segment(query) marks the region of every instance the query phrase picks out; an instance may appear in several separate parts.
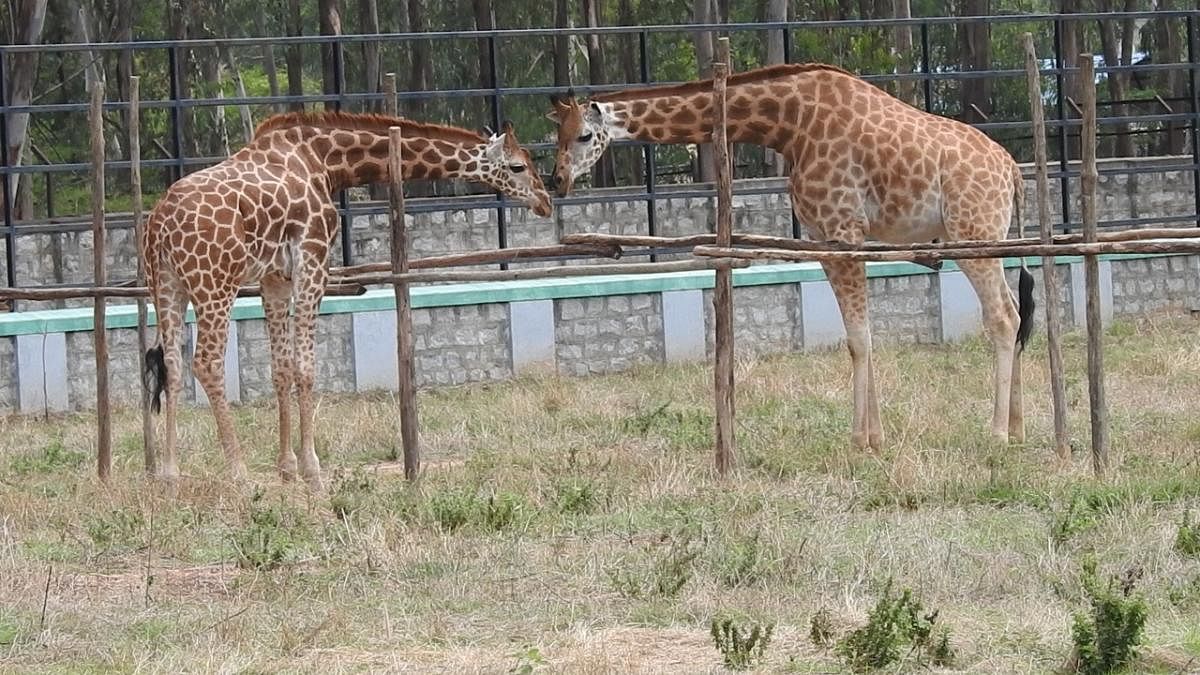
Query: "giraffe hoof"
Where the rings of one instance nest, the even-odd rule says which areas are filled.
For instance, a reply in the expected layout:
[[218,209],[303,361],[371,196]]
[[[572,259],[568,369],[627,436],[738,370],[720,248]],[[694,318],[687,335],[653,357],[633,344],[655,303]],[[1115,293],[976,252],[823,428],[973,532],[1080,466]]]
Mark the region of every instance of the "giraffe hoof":
[[167,482],[174,482],[179,480],[180,474],[177,465],[162,465],[157,472],[156,476],[159,480]]
[[315,493],[320,493],[324,492],[324,484],[319,474],[317,475],[313,475],[305,476],[305,481],[311,491]]
[[278,465],[278,469],[281,480],[285,483],[289,483],[295,481],[297,477],[297,461],[293,458],[287,461],[281,461]]
[[870,433],[868,441],[870,449],[876,451],[880,451],[883,449],[884,441],[884,435],[880,432]]
[[853,432],[851,435],[851,441],[853,446],[858,449],[866,449],[870,447],[870,441],[868,434],[860,432]]

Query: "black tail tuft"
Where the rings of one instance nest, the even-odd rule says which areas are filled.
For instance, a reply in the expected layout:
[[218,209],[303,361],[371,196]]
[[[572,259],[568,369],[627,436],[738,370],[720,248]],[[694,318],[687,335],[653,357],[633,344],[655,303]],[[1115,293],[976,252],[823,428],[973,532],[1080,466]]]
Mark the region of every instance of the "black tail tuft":
[[1020,270],[1018,289],[1018,305],[1019,325],[1016,339],[1022,351],[1025,347],[1033,329],[1034,319],[1035,302],[1033,293],[1035,284],[1033,276],[1026,267],[1022,266]]
[[163,349],[161,345],[147,350],[145,357],[145,366],[146,386],[151,392],[152,399],[151,408],[154,413],[160,412],[161,406],[161,395],[166,386],[167,374]]

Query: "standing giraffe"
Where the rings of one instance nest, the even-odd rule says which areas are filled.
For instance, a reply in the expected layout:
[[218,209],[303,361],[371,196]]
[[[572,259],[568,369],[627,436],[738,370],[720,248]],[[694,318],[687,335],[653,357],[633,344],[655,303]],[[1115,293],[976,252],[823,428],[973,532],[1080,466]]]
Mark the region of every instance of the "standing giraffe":
[[249,144],[223,162],[175,181],[150,214],[141,244],[157,318],[158,344],[146,353],[146,369],[154,388],[154,409],[158,412],[160,395],[166,390],[166,437],[161,472],[164,478],[177,478],[176,441],[176,410],[182,383],[181,331],[188,300],[194,306],[198,326],[193,369],[209,400],[229,467],[236,480],[247,475],[225,395],[224,356],[230,311],[240,285],[259,282],[270,342],[272,380],[278,402],[279,428],[278,471],[285,482],[296,478],[297,458],[290,441],[290,395],[295,385],[300,417],[299,471],[312,488],[321,489],[320,467],[313,440],[314,329],[327,278],[326,257],[339,229],[339,218],[331,195],[344,188],[388,180],[389,126],[400,126],[403,131],[402,160],[406,179],[462,178],[484,183],[522,201],[541,216],[551,215],[551,200],[527,151],[520,146],[509,122],[490,139],[464,129],[378,115],[326,112],[278,114],[262,122]]
[[[1022,174],[1012,157],[998,144],[974,127],[918,110],[842,69],[822,64],[770,66],[734,75],[727,79],[728,140],[765,146],[783,155],[791,165],[790,192],[794,214],[814,239],[858,247],[869,237],[891,243],[913,243],[934,240],[994,240],[1006,238],[1012,216],[1019,218],[1023,199]],[[570,95],[554,102],[548,117],[558,124],[558,145],[554,178],[559,196],[568,194],[575,179],[593,165],[613,140],[630,138],[659,144],[712,142],[712,80],[675,85],[633,89],[600,95],[580,103]],[[1033,325],[1033,276],[1021,266],[1019,305],[1005,281],[1000,259],[958,261],[980,300],[985,328],[995,348],[993,435],[1019,443],[1024,439],[1019,357]],[[821,262],[842,312],[853,369],[853,444],[879,449],[883,442],[876,390],[867,307],[867,277],[863,262]]]

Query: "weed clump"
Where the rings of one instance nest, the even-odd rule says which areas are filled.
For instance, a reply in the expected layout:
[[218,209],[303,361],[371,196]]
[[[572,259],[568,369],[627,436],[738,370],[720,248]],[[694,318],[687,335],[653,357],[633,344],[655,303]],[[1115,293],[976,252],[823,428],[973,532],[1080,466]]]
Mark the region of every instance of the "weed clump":
[[1137,657],[1147,616],[1147,609],[1143,599],[1131,595],[1141,570],[1128,570],[1120,580],[1119,588],[1115,576],[1102,586],[1097,579],[1095,561],[1089,558],[1082,564],[1082,583],[1090,605],[1090,612],[1075,612],[1071,629],[1074,651],[1075,672],[1090,675],[1110,673],[1127,665]]
[[233,533],[233,542],[239,567],[263,571],[277,568],[291,558],[297,546],[297,529],[294,515],[281,507],[265,505],[263,501],[265,494],[261,489],[256,488],[251,498],[248,524]]
[[828,647],[832,642],[834,631],[833,625],[828,608],[821,608],[810,618],[810,628],[809,635],[810,639],[815,646],[823,649]]
[[434,523],[443,531],[452,532],[471,524],[490,531],[500,531],[527,520],[531,511],[531,507],[522,495],[505,492],[494,492],[484,497],[473,491],[459,489],[433,494],[428,505],[429,514]]
[[756,624],[746,634],[730,617],[723,620],[712,619],[710,632],[715,646],[722,655],[723,663],[729,669],[739,671],[747,669],[754,663],[762,660],[773,633],[774,623],[763,626]]
[[898,597],[891,594],[892,582],[889,578],[882,596],[870,612],[867,624],[853,631],[838,643],[837,652],[854,672],[864,672],[885,668],[900,659],[903,648],[908,647],[921,663],[936,665],[951,665],[955,656],[950,644],[949,629],[943,625],[937,636],[933,636],[939,610],[923,613],[922,603],[906,587]]
[[1192,523],[1190,510],[1184,512],[1183,519],[1178,528],[1173,548],[1181,555],[1194,558],[1200,558],[1200,523]]
[[372,480],[359,469],[348,475],[340,474],[335,478],[330,500],[331,509],[339,519],[345,520],[355,513],[363,510],[368,504],[375,487]]
[[699,547],[693,548],[690,534],[677,537],[663,537],[667,548],[656,555],[651,549],[647,549],[640,558],[627,557],[608,570],[609,579],[616,591],[624,597],[635,599],[651,597],[675,597],[693,576],[693,563],[702,551]]

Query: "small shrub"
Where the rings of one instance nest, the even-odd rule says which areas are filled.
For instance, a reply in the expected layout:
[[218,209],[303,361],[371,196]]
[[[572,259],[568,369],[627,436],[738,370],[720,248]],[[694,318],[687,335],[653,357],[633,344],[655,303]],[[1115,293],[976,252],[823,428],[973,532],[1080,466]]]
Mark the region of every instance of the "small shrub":
[[80,466],[88,460],[88,454],[79,451],[66,449],[61,439],[56,439],[42,449],[40,453],[18,455],[10,463],[10,470],[14,473],[20,475],[55,473],[61,469],[72,469]]
[[810,639],[815,646],[823,649],[828,647],[831,643],[833,638],[834,630],[829,610],[826,608],[821,608],[810,618],[810,628],[809,635]]
[[584,514],[592,512],[599,501],[596,486],[592,480],[575,478],[558,484],[557,489],[556,502],[558,510],[564,514]]
[[650,551],[637,558],[628,557],[608,570],[608,576],[616,591],[624,597],[639,599],[650,597],[675,597],[692,577],[694,560],[700,555],[700,548],[692,548],[690,535],[679,537],[665,537],[669,542],[665,551],[656,556]]
[[765,576],[769,564],[766,560],[759,539],[759,533],[755,532],[753,535],[728,541],[726,546],[721,549],[718,560],[718,576],[726,587],[735,588],[750,585],[759,581]]
[[898,597],[891,594],[892,583],[889,578],[882,596],[870,612],[867,624],[855,630],[837,644],[837,651],[851,669],[857,672],[865,672],[887,667],[899,659],[903,648],[907,647],[917,658],[918,662],[942,665],[949,665],[955,658],[950,643],[948,628],[944,626],[937,642],[930,641],[938,614],[937,609],[923,615],[923,606],[906,587]]
[[264,492],[260,489],[256,489],[251,498],[249,513],[249,523],[233,533],[233,545],[237,555],[239,567],[260,570],[269,570],[278,567],[291,557],[296,547],[296,543],[292,519],[281,507],[263,505]]
[[738,671],[748,669],[754,662],[762,660],[773,633],[774,624],[769,624],[765,627],[755,624],[748,634],[744,634],[731,618],[727,618],[722,621],[713,618],[711,625],[711,634],[715,646],[722,655],[723,663],[727,668]]
[[478,499],[474,494],[461,490],[445,492],[439,492],[432,497],[429,503],[429,511],[435,523],[443,530],[447,532],[452,532],[469,523],[474,512],[478,507]]
[[1200,558],[1200,523],[1192,523],[1190,510],[1184,512],[1183,520],[1178,527],[1174,544],[1174,549],[1180,554],[1187,557]]
[[344,520],[365,508],[368,504],[371,496],[374,492],[374,484],[370,477],[357,470],[348,475],[340,472],[334,479],[330,499],[331,509],[338,518]]
[[1200,574],[1196,574],[1186,581],[1173,584],[1168,591],[1168,600],[1174,606],[1181,609],[1200,608]]
[[85,528],[93,543],[99,548],[106,550],[116,547],[136,547],[139,541],[138,536],[144,526],[144,520],[141,513],[127,509],[114,509],[107,513],[89,517],[86,521]]
[[504,529],[528,516],[529,506],[521,495],[503,492],[490,494],[487,501],[481,504],[481,522],[487,529],[496,531]]
[[544,665],[548,662],[541,654],[537,647],[528,647],[516,654],[517,663],[506,672],[516,675],[527,675],[533,672],[538,665]]
[[1071,631],[1075,652],[1076,672],[1091,675],[1110,673],[1127,665],[1135,659],[1142,641],[1147,612],[1145,604],[1141,598],[1131,596],[1140,571],[1131,570],[1124,575],[1118,588],[1116,578],[1110,578],[1107,584],[1102,585],[1097,581],[1095,560],[1088,559],[1083,562],[1082,579],[1084,590],[1090,605],[1090,611],[1074,613]]

